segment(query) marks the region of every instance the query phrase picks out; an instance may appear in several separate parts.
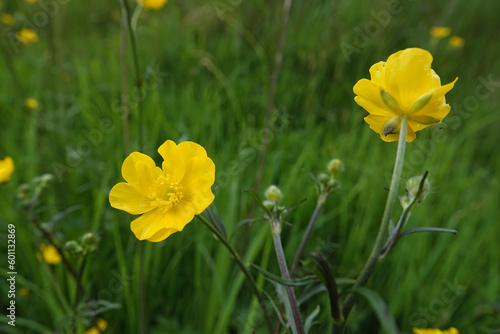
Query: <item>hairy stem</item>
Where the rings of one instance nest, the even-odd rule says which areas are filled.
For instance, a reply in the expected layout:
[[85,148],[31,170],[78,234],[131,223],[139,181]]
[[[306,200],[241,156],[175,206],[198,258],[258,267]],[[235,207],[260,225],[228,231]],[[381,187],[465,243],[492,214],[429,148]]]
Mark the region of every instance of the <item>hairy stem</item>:
[[[379,256],[386,240],[388,228],[392,215],[395,201],[397,196],[404,160],[407,132],[407,126],[408,116],[401,116],[400,133],[395,163],[389,191],[388,197],[376,240],[370,255],[353,287],[363,286],[367,283],[378,263]],[[355,303],[356,298],[353,294],[349,294],[344,302],[342,306],[342,311],[346,320]]]

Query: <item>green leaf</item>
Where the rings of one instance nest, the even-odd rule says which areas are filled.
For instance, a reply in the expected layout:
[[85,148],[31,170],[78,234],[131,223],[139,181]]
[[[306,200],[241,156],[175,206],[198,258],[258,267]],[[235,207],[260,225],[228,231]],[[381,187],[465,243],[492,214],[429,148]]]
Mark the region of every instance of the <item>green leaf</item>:
[[306,334],[308,334],[309,333],[312,326],[319,322],[314,322],[314,320],[319,314],[320,310],[320,306],[318,305],[311,313],[306,319],[304,323],[304,329]]
[[331,316],[335,321],[342,321],[342,315],[340,307],[339,295],[337,286],[335,278],[332,270],[330,265],[324,256],[318,253],[313,253],[312,257],[313,256],[316,261],[313,262],[315,268],[315,272],[318,277],[325,286],[327,290],[330,302]]
[[263,203],[259,197],[254,191],[250,190],[246,190],[242,191],[245,192],[249,194],[253,197],[257,204],[267,215],[271,216],[271,214],[269,210],[263,205]]
[[299,287],[306,286],[310,284],[318,282],[318,280],[313,276],[309,276],[298,279],[291,280],[285,279],[281,277],[271,273],[263,269],[256,265],[251,263],[250,266],[255,269],[261,273],[267,278],[279,284],[288,286]]
[[442,228],[430,227],[422,227],[420,228],[415,228],[407,230],[402,232],[400,236],[402,237],[402,236],[415,233],[426,232],[436,232],[447,233],[451,233],[455,235],[458,233],[456,230]]
[[366,299],[372,308],[376,315],[383,329],[383,333],[388,334],[398,334],[400,333],[394,319],[390,313],[386,304],[379,294],[372,290],[365,287],[355,287],[350,290],[350,292],[356,293]]

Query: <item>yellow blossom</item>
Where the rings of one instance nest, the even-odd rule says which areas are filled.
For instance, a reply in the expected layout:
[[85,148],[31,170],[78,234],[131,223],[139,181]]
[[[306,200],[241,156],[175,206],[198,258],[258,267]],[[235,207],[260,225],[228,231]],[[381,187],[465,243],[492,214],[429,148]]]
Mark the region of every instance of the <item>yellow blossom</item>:
[[414,334],[459,334],[458,330],[457,329],[452,327],[451,329],[440,331],[442,330],[434,329],[423,329],[413,328],[413,330]]
[[429,32],[431,36],[438,39],[447,37],[451,32],[450,28],[442,26],[435,26],[430,28]]
[[363,79],[359,80],[354,87],[355,99],[356,103],[365,109],[370,115],[364,118],[373,130],[381,135],[382,140],[389,142],[399,140],[399,134],[401,117],[408,117],[407,136],[407,142],[413,141],[416,137],[415,132],[434,124],[440,123],[450,110],[450,106],[446,102],[444,95],[452,89],[457,79],[447,85],[441,86],[440,78],[431,68],[432,56],[428,51],[417,48],[409,48],[392,54],[386,62],[381,61],[373,65],[370,69],[371,80]]
[[28,3],[33,4],[38,2],[38,0],[24,0]]
[[96,323],[97,326],[95,326],[86,331],[85,334],[98,334],[102,333],[107,329],[108,325],[108,323],[103,319],[98,319]]
[[36,99],[32,98],[28,98],[24,101],[24,105],[29,109],[36,109],[38,106],[38,101]]
[[15,20],[13,16],[7,13],[2,13],[0,16],[0,21],[6,25],[11,25],[13,24]]
[[0,161],[0,184],[8,182],[15,169],[14,162],[12,158],[8,156],[1,160]]
[[20,289],[20,295],[24,297],[28,297],[30,293],[30,290],[27,288],[24,287]]
[[98,329],[102,332],[106,330],[108,326],[108,324],[106,320],[102,319],[98,319],[97,321],[97,325]]
[[451,36],[449,40],[449,45],[454,48],[458,48],[462,47],[465,43],[464,39],[458,36]]
[[57,249],[52,245],[46,245],[42,244],[40,245],[41,255],[37,253],[37,257],[40,262],[42,259],[48,264],[55,265],[61,262],[62,258]]
[[203,147],[193,142],[183,142],[177,145],[172,140],[168,140],[159,147],[158,151],[163,158],[162,169],[156,166],[154,161],[147,155],[137,152],[133,152],[126,158],[122,166],[122,177],[129,183],[121,182],[114,186],[110,191],[109,198],[111,206],[135,215],[143,214],[133,221],[130,226],[131,230],[139,240],[146,240],[154,242],[162,241],[173,233],[180,231],[198,214],[202,213],[212,202],[214,198],[211,188],[215,179],[215,166]]
[[26,45],[37,42],[38,41],[38,37],[37,33],[33,30],[29,28],[24,28],[16,33],[16,38],[22,43]]
[[153,9],[158,10],[162,8],[167,2],[167,0],[137,0],[137,2],[147,9]]

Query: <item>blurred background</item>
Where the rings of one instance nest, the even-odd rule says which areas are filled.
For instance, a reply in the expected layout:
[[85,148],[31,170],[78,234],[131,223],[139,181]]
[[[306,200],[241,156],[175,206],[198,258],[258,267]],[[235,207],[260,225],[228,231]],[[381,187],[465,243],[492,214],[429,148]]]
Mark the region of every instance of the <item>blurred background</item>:
[[[384,142],[363,120],[367,113],[354,102],[352,88],[360,78],[368,78],[370,66],[402,48],[421,47],[434,54],[433,68],[445,84],[459,78],[453,90],[446,97],[452,111],[442,123],[417,133],[417,139],[407,146],[404,178],[429,172],[432,192],[413,213],[408,227],[439,227],[459,230],[458,235],[426,233],[405,236],[377,269],[367,286],[381,294],[402,332],[411,333],[413,327],[456,328],[462,333],[500,333],[499,153],[500,131],[500,47],[498,43],[498,1],[296,1],[292,4],[282,66],[269,125],[265,124],[271,77],[281,29],[283,3],[258,0],[169,1],[161,10],[144,10],[134,17],[139,66],[144,83],[143,91],[135,89],[133,58],[128,40],[126,81],[121,70],[121,10],[119,1],[46,0],[42,1],[2,1],[1,20],[0,160],[10,155],[17,166],[9,183],[0,186],[1,253],[7,254],[7,224],[16,224],[17,297],[16,327],[9,326],[4,316],[0,323],[1,333],[63,333],[72,314],[75,285],[62,263],[53,266],[37,259],[41,244],[49,243],[29,219],[18,195],[18,187],[45,173],[53,174],[53,181],[41,192],[37,212],[40,222],[48,223],[58,245],[92,232],[98,237],[97,249],[88,257],[82,280],[85,293],[78,310],[80,332],[84,333],[100,319],[107,321],[107,333],[140,333],[140,319],[144,319],[148,333],[266,333],[266,328],[248,285],[227,251],[197,219],[163,242],[143,244],[145,313],[139,313],[139,243],[128,227],[134,217],[110,207],[107,196],[111,187],[122,180],[120,168],[126,154],[120,98],[122,84],[128,88],[130,150],[138,150],[138,102],[144,109],[144,152],[160,163],[157,149],[165,140],[192,140],[204,146],[217,167],[214,205],[242,258],[279,275],[268,223],[254,223],[234,232],[237,223],[252,215],[252,198],[241,190],[254,188],[261,145],[265,141],[267,149],[259,195],[269,184],[277,184],[285,194],[281,204],[291,206],[307,197],[288,217],[281,236],[290,265],[316,203],[316,189],[308,173],[325,172],[329,159],[341,158],[346,168],[338,178],[342,186],[328,200],[306,247],[305,258],[315,249],[326,253],[337,277],[356,278],[373,246],[387,195],[397,144]],[[326,292],[319,291],[300,305],[304,319],[320,306],[311,333],[330,332],[330,311]],[[361,300],[349,318],[346,333],[382,333],[371,307]],[[259,286],[277,301],[274,286],[253,270]],[[2,305],[7,305],[7,283],[1,284]],[[7,278],[7,264],[2,259],[1,276]],[[311,291],[296,289],[299,299]],[[19,33],[26,27],[37,33],[35,39],[29,32]],[[133,12],[137,3],[128,1]],[[449,28],[437,32],[432,27]]]

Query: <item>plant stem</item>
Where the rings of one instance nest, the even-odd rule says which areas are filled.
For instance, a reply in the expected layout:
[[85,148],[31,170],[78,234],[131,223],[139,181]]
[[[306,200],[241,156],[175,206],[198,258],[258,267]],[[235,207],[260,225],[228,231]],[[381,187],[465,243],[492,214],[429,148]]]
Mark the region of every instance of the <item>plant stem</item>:
[[[297,301],[294,290],[291,286],[286,286],[287,293],[298,334],[304,334],[305,332]],[[277,257],[279,264],[282,277],[287,280],[291,280],[288,270],[285,258],[281,241],[280,233],[275,232],[273,231],[272,233]],[[273,225],[275,223],[272,221],[269,222]],[[271,227],[272,231],[274,229]]]
[[290,272],[290,276],[293,277],[297,269],[302,255],[309,237],[312,231],[314,225],[320,213],[324,203],[326,199],[327,194],[321,193],[318,199],[317,204],[309,222],[307,229],[302,239],[301,243],[297,252],[292,266]]
[[260,306],[267,324],[269,331],[269,333],[273,333],[273,328],[266,309],[264,303],[262,296],[259,291],[256,285],[255,281],[243,262],[240,256],[226,238],[202,215],[197,215],[198,218],[216,235],[218,239],[228,250],[245,276],[253,291],[258,300]]
[[[387,200],[377,237],[370,255],[353,287],[363,286],[366,284],[378,263],[380,253],[387,237],[387,231],[392,216],[394,205],[397,195],[404,161],[407,133],[407,125],[408,117],[404,114],[401,118],[400,131],[397,151],[394,168]],[[356,298],[353,294],[349,294],[343,304],[342,309],[344,316],[346,320],[355,303]]]

